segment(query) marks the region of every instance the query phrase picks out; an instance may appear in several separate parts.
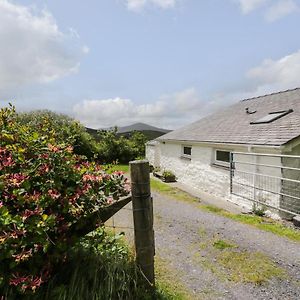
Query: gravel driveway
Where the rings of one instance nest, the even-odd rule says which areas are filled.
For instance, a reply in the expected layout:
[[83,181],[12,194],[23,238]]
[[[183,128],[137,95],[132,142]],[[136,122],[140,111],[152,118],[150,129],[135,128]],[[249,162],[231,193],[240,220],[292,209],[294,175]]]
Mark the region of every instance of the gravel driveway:
[[[175,270],[174,278],[182,283],[194,294],[193,299],[287,299],[300,299],[300,244],[264,231],[255,228],[200,209],[191,203],[182,202],[153,191],[155,223],[156,254],[168,263],[170,270]],[[247,255],[259,256],[261,254],[275,267],[280,269],[284,274],[275,276],[260,284],[236,280],[232,280],[216,257],[225,250],[218,250],[212,246],[214,242],[220,240],[228,242],[241,251],[246,251]],[[114,217],[115,226],[132,226],[131,210],[124,209]],[[132,231],[128,230],[128,237],[132,240]]]

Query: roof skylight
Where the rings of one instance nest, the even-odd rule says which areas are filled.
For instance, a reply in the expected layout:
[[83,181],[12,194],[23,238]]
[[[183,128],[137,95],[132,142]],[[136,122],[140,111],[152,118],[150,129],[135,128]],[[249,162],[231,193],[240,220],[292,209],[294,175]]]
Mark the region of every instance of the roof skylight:
[[291,109],[288,110],[272,112],[265,116],[255,121],[250,122],[250,124],[261,124],[270,123],[294,111]]

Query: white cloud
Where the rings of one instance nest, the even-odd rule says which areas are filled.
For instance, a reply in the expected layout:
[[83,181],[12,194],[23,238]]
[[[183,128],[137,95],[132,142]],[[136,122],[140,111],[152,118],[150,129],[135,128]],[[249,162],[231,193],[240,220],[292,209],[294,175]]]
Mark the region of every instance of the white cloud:
[[71,30],[66,34],[59,30],[58,26],[53,16],[46,10],[40,11],[20,5],[18,5],[6,0],[0,0],[0,39],[1,43],[0,52],[0,91],[3,93],[9,89],[16,89],[28,84],[37,83],[46,83],[73,73],[77,72],[79,67],[79,57],[83,52],[87,52],[87,48],[83,48],[78,45],[78,37],[75,30]]
[[90,52],[90,48],[85,45],[85,46],[82,47],[82,51],[84,54],[88,54]]
[[292,13],[299,11],[299,8],[295,1],[291,0],[280,0],[268,9],[265,16],[267,21],[272,22],[282,18]]
[[116,98],[108,99],[86,100],[75,105],[73,110],[76,118],[77,118],[89,127],[98,128],[108,127],[116,125],[121,126],[127,125],[136,122],[143,122],[162,127],[172,128],[176,128],[186,123],[197,119],[204,113],[203,104],[197,92],[193,87],[176,93],[162,96],[154,103],[142,104],[137,104],[129,99]]
[[298,87],[300,86],[300,49],[299,51],[283,57],[277,60],[267,59],[263,61],[260,65],[248,71],[246,75],[248,79],[255,84],[256,88],[258,92],[267,92],[277,90],[281,90]]
[[245,78],[241,83],[230,90],[224,91],[218,91],[207,98],[203,99],[195,88],[190,88],[176,93],[163,95],[156,102],[145,104],[138,104],[131,100],[119,98],[109,99],[86,100],[74,106],[73,110],[76,118],[83,122],[84,124],[93,128],[102,128],[117,125],[121,126],[131,124],[135,122],[144,122],[156,126],[174,129],[190,123],[225,106],[235,103],[241,99],[253,97],[296,87],[300,87],[300,50],[296,52],[278,59],[266,59],[259,65],[251,69],[245,74]]
[[244,14],[247,14],[264,5],[269,0],[236,0],[236,1],[239,5],[241,9]]
[[299,11],[299,7],[294,0],[238,0],[232,0],[239,4],[241,10],[243,14],[248,14],[258,9],[264,9],[264,17],[267,21],[272,22],[284,17],[292,13]]
[[133,11],[138,12],[142,10],[147,6],[151,5],[156,6],[163,9],[172,8],[175,6],[177,0],[126,0],[128,9]]

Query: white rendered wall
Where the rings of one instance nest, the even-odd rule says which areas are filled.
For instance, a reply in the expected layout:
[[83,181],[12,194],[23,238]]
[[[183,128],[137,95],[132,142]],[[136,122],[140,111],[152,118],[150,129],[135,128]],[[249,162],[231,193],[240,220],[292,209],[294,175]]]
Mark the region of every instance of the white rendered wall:
[[178,181],[183,183],[196,189],[215,194],[215,195],[225,197],[229,195],[229,171],[219,168],[211,166],[213,155],[213,149],[210,147],[192,146],[192,152],[191,159],[183,158],[181,157],[182,145],[173,143],[160,143],[161,155],[161,168],[164,170],[169,170],[173,171],[178,179]]
[[[155,165],[155,156],[159,155],[159,165],[162,170],[171,170],[176,176],[178,181],[195,189],[221,197],[225,200],[233,202],[240,206],[252,209],[254,202],[230,194],[230,177],[229,170],[224,168],[213,165],[215,152],[215,149],[243,152],[261,152],[278,154],[279,152],[274,150],[254,149],[249,149],[245,147],[230,146],[229,148],[223,146],[213,147],[201,145],[192,145],[192,152],[191,159],[181,157],[182,149],[182,144],[166,142],[155,146],[155,153],[153,154],[153,146],[147,146],[146,156],[149,161]],[[253,156],[237,155],[234,159],[244,162],[256,162],[260,164],[281,165],[281,159],[272,157],[260,157],[254,158]],[[239,165],[240,170],[252,173],[258,173],[281,177],[281,172],[280,168],[257,167],[246,165]],[[253,193],[251,196],[263,201],[276,207],[279,207],[279,196],[259,190],[252,189]],[[260,182],[262,188],[266,187],[270,179],[260,176],[258,180],[258,176],[250,175],[245,179],[246,184],[251,185],[257,184],[256,180]],[[273,191],[281,192],[280,180],[275,179],[271,182]],[[270,211],[270,214],[275,215],[274,211]],[[190,146],[188,143],[186,146]]]
[[147,145],[146,143],[146,148],[145,152],[146,151],[145,155],[150,164],[154,166],[155,152],[157,146],[153,145]]

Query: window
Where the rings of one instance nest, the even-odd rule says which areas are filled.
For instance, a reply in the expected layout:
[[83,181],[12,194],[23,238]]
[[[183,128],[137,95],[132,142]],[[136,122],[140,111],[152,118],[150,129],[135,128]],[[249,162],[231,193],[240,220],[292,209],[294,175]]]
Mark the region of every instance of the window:
[[230,161],[230,151],[222,150],[215,150],[215,155],[214,164],[217,165],[228,167],[229,167]]
[[255,121],[249,123],[252,124],[261,124],[270,123],[294,111],[291,109],[283,111],[272,112],[265,116]]
[[182,146],[182,157],[189,158],[191,158],[192,147],[190,146]]

